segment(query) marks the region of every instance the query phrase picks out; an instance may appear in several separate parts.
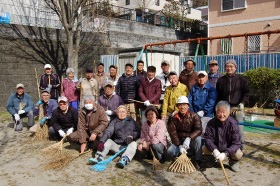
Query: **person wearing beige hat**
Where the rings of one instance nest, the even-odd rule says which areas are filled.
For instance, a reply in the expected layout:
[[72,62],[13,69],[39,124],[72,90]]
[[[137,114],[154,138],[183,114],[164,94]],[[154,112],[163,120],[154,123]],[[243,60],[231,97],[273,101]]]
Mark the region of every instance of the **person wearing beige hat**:
[[[217,102],[222,101],[227,101],[232,109],[234,107],[239,109],[242,113],[244,112],[244,105],[248,103],[249,99],[249,88],[247,80],[242,76],[238,74],[236,74],[237,62],[233,59],[229,59],[231,60],[227,60],[225,64],[226,74],[220,78],[219,78],[217,83],[216,88],[218,94],[217,98]],[[241,144],[242,142],[241,150],[243,150],[244,146],[244,141],[243,126],[239,125],[241,137]],[[243,114],[242,115],[237,114],[239,115],[236,115],[236,119],[240,122],[244,121],[243,120]]]
[[183,63],[185,68],[180,74],[179,77],[180,82],[184,84],[188,87],[188,90],[192,90],[190,89],[196,84],[197,80],[197,74],[198,73],[194,72],[194,68],[196,65],[196,64],[193,59],[188,59]]
[[216,88],[216,84],[219,78],[223,76],[223,74],[219,73],[218,70],[219,69],[218,62],[216,60],[212,60],[208,63],[209,69],[208,78],[208,82],[212,85],[213,85],[214,88]]
[[24,117],[28,117],[28,121],[27,126],[29,128],[33,126],[34,125],[34,121],[33,112],[34,104],[31,97],[27,94],[24,91],[24,85],[20,83],[16,85],[16,93],[14,93],[10,96],[6,107],[8,112],[11,114],[13,118],[14,128],[15,131],[21,131],[23,127],[22,120]]
[[156,78],[160,80],[161,82],[161,87],[162,87],[161,91],[160,104],[164,103],[163,102],[165,91],[168,86],[170,86],[170,83],[168,77],[170,65],[169,61],[165,60],[164,59],[161,63],[161,67],[162,71],[160,74],[156,75]]

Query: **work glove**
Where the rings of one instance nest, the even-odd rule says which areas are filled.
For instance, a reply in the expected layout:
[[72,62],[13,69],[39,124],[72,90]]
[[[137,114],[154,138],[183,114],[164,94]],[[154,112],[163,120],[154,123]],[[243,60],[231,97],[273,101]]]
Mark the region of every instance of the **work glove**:
[[60,129],[58,132],[61,137],[63,137],[67,134],[62,130]]
[[34,105],[38,106],[43,103],[43,102],[44,101],[40,100]]
[[20,115],[26,112],[24,111],[26,110],[19,110],[18,113]]
[[48,84],[48,88],[51,89],[52,87],[52,85],[50,84]]
[[75,83],[79,81],[77,78],[74,78],[72,81]]
[[98,145],[98,146],[97,150],[101,152],[104,150],[104,143],[100,141]]
[[128,137],[127,135],[126,142],[127,146],[129,144],[133,141],[133,138],[130,134]]
[[19,122],[20,118],[19,114],[14,114],[14,117],[17,122],[18,120]]
[[111,114],[114,113],[110,110],[106,110],[105,112],[107,116],[113,115]]
[[45,123],[47,118],[45,117],[43,117],[40,122],[41,127],[43,124],[44,126],[44,122]]
[[201,117],[205,116],[204,115],[204,111],[202,110],[198,112],[197,111],[197,115]]
[[144,104],[145,106],[149,106],[150,104],[149,100],[145,101]]
[[242,112],[244,109],[244,105],[245,104],[241,103],[239,105],[238,103],[238,107]]
[[178,113],[178,111],[174,111],[171,115],[171,117],[172,117]]
[[181,155],[183,153],[187,154],[187,152],[185,148],[181,145],[180,144],[179,148]]
[[113,82],[113,83],[115,87],[117,85],[117,81]]
[[73,127],[72,127],[68,129],[66,133],[68,135],[72,133],[73,133],[74,129]]
[[187,149],[185,150],[189,149],[189,145],[190,145],[191,138],[187,137],[183,143],[183,148]]
[[79,84],[81,84],[83,82],[83,78],[80,78],[79,80]]
[[216,158],[219,159],[221,161],[222,161],[226,158],[226,154],[224,153],[220,153],[220,155]]
[[215,158],[216,159],[218,159],[218,157],[220,154],[220,152],[216,149],[215,148],[212,154]]

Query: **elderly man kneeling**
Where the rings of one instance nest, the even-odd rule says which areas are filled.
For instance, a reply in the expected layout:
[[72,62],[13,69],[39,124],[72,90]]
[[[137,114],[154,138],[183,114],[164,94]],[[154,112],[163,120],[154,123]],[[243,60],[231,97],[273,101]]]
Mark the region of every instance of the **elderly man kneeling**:
[[124,152],[116,165],[119,168],[124,168],[133,158],[136,152],[137,146],[136,140],[140,137],[140,131],[135,121],[127,116],[126,106],[122,105],[117,108],[117,118],[111,121],[108,127],[105,131],[103,136],[99,139],[98,150],[95,155],[95,158],[90,158],[88,163],[97,163],[103,160],[110,150],[117,152],[123,148],[128,147]]
[[234,118],[230,116],[230,105],[225,101],[219,101],[216,106],[216,117],[212,119],[208,122],[204,136],[205,140],[205,145],[202,149],[204,154],[208,154],[208,155],[212,154],[215,158],[215,159],[223,161],[227,156],[229,159],[229,164],[234,172],[238,172],[240,170],[237,162],[242,158],[243,154],[240,149],[241,145],[241,137],[239,132],[238,121]]

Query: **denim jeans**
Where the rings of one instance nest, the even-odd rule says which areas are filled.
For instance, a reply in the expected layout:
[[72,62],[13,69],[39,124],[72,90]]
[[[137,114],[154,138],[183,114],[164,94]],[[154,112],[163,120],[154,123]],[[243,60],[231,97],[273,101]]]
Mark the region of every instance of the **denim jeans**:
[[[202,139],[199,135],[195,140],[191,140],[190,145],[190,149],[187,150],[187,153],[190,155],[196,154],[195,155],[196,160],[201,160],[202,156],[202,148],[201,143]],[[173,144],[168,148],[167,153],[170,157],[177,157],[179,155],[180,151],[179,146],[177,146]]]
[[157,143],[159,144],[151,144],[151,147],[154,153],[155,157],[159,160],[161,160],[163,155],[165,146],[161,143]]

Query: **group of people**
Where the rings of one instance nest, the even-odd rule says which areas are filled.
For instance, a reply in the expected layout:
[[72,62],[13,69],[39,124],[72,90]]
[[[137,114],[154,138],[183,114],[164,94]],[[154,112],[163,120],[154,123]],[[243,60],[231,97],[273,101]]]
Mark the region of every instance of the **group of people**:
[[[161,62],[162,72],[156,75],[156,67],[150,66],[144,72],[144,61],[138,60],[136,71],[131,63],[125,64],[125,73],[118,77],[117,74],[118,68],[112,64],[109,68],[109,74],[104,72],[104,64],[98,64],[96,74],[90,66],[85,69],[85,77],[78,80],[74,77],[75,72],[73,68],[68,68],[66,72],[67,76],[61,82],[58,75],[53,73],[50,64],[44,65],[45,73],[40,79],[41,99],[34,105],[30,96],[24,92],[24,84],[17,84],[15,93],[11,95],[6,108],[13,118],[15,130],[22,130],[22,118],[28,117],[27,127],[32,127],[34,123],[34,116],[40,112],[44,115],[38,123],[42,126],[46,124],[49,128],[50,136],[60,139],[66,136],[67,140],[79,143],[81,154],[91,147],[98,149],[94,157],[89,159],[89,163],[97,163],[103,160],[109,151],[119,152],[122,148],[126,148],[116,166],[123,169],[133,158],[137,151],[147,154],[151,149],[159,161],[164,162],[167,157],[172,158],[184,153],[195,156],[194,166],[199,170],[203,170],[202,154],[212,154],[215,159],[223,160],[228,156],[230,165],[233,171],[239,171],[238,161],[241,160],[244,141],[243,131],[235,117],[230,115],[232,108],[244,109],[244,105],[248,102],[249,91],[246,79],[235,73],[237,66],[236,61],[232,59],[225,62],[226,75],[218,73],[218,62],[213,60],[208,63],[210,72],[200,71],[195,73],[194,68],[196,64],[191,58],[184,62],[185,69],[179,75],[175,72],[169,71],[170,65],[166,59]],[[139,114],[142,119],[138,119]]]

